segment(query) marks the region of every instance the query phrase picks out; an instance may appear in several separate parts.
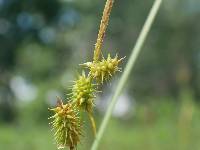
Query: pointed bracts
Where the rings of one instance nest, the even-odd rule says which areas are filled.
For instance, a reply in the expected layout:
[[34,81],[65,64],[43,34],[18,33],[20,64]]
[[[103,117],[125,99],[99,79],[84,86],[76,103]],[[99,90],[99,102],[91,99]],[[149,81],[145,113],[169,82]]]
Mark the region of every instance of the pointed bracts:
[[121,71],[119,67],[119,63],[125,58],[118,59],[118,57],[117,55],[113,58],[112,59],[109,53],[107,59],[104,58],[100,61],[96,61],[84,63],[83,66],[84,66],[89,69],[89,76],[90,76],[95,79],[98,83],[102,83],[102,85],[104,81],[107,81],[112,78],[112,77],[117,71]]
[[54,120],[50,123],[54,132],[54,136],[58,147],[58,149],[68,147],[71,149],[69,150],[73,150],[78,146],[76,145],[80,142],[80,138],[82,134],[81,129],[81,123],[80,119],[76,110],[73,106],[72,104],[68,103],[64,105],[61,99],[60,98],[56,98],[58,99],[58,105],[56,108],[50,109],[48,109],[54,112],[54,115],[48,119],[50,119]]
[[92,112],[94,104],[93,103],[95,96],[96,93],[95,84],[92,83],[92,79],[88,76],[87,77],[83,71],[82,75],[79,75],[78,79],[74,82],[74,84],[72,88],[72,96],[71,98],[74,104],[79,108],[90,113]]

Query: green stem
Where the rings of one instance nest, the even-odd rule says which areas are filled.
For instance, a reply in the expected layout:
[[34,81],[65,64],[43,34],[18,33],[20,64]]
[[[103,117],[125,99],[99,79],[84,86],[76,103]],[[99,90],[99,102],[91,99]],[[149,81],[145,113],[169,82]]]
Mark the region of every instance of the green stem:
[[94,118],[90,112],[89,111],[88,115],[92,126],[94,137],[96,137],[96,124]]
[[123,73],[121,77],[116,90],[112,98],[102,122],[102,123],[95,139],[91,148],[91,150],[97,150],[99,143],[103,135],[109,120],[113,111],[113,110],[118,98],[120,95],[129,76],[132,69],[141,50],[143,45],[150,30],[153,22],[162,2],[162,0],[155,0],[153,7],[152,7],[148,16],[141,32],[135,46],[132,51],[132,53],[130,57]]

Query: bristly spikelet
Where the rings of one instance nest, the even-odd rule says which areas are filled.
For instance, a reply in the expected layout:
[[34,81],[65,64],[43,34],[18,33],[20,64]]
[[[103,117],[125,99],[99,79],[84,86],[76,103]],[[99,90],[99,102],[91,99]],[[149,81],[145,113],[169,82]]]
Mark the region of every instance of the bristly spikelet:
[[92,79],[90,77],[86,76],[84,72],[83,72],[74,83],[73,87],[72,88],[72,95],[71,100],[72,98],[73,102],[77,107],[90,113],[92,112],[94,104],[93,103],[95,96],[96,91],[95,86],[96,85],[92,83]]
[[74,150],[77,146],[77,145],[80,141],[80,136],[82,135],[81,130],[81,122],[77,112],[72,105],[73,104],[68,103],[64,105],[61,99],[60,98],[56,98],[58,99],[58,106],[55,108],[49,110],[52,110],[55,114],[49,118],[54,120],[50,123],[52,126],[52,131],[53,129],[55,133],[54,134],[58,149],[68,147],[71,149],[69,150]]
[[106,80],[106,81],[110,79],[111,79],[112,76],[118,71],[120,71],[120,68],[118,67],[119,63],[125,58],[118,59],[118,56],[117,55],[113,58],[112,59],[109,53],[107,59],[104,58],[100,61],[88,62],[83,64],[83,66],[85,66],[90,70],[89,75],[93,78],[99,83],[100,81],[103,85],[104,80]]

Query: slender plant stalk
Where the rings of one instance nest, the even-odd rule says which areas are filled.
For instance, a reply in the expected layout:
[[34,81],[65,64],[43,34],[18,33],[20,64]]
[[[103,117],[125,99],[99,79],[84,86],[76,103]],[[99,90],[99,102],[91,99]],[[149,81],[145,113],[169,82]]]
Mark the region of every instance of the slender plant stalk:
[[107,0],[104,8],[103,15],[101,21],[98,35],[97,40],[95,46],[94,52],[94,56],[93,60],[96,61],[98,61],[100,55],[101,49],[103,43],[103,39],[105,34],[106,29],[108,25],[109,18],[111,11],[114,1],[115,0]]
[[102,122],[102,123],[95,139],[93,144],[91,148],[91,150],[97,150],[99,143],[103,135],[109,120],[113,111],[115,105],[119,96],[123,89],[127,80],[134,65],[145,41],[147,36],[154,21],[155,17],[158,12],[159,9],[162,2],[162,0],[155,0],[152,8],[151,9],[146,21],[140,34],[135,46],[132,51],[132,53],[130,57],[120,80],[113,96],[107,110]]
[[93,115],[90,113],[88,113],[89,118],[92,126],[94,136],[96,136],[96,125]]

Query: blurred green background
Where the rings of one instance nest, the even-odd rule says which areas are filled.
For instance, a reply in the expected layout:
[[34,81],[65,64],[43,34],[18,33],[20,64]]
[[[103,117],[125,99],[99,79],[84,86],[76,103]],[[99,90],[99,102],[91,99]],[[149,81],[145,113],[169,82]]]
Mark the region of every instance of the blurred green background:
[[[60,96],[65,98],[72,81],[80,70],[78,65],[91,59],[105,0],[0,0],[0,150],[55,150],[56,146],[53,139],[53,134],[50,130],[47,118],[51,115],[47,108],[55,106],[56,102],[55,97]],[[134,69],[131,74],[125,90],[116,106],[112,117],[99,148],[101,150],[200,150],[200,108],[199,104],[200,94],[200,0],[165,0],[158,15]],[[116,0],[114,6],[105,39],[103,51],[104,54],[110,53],[114,56],[117,52],[121,57],[127,56],[121,67],[124,68],[136,40],[154,0]],[[104,86],[96,101],[95,116],[98,128],[101,121],[110,97],[120,76],[120,72],[112,81]],[[86,116],[84,136],[78,150],[88,150],[93,140],[93,136]]]

